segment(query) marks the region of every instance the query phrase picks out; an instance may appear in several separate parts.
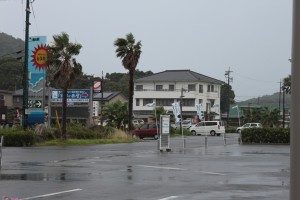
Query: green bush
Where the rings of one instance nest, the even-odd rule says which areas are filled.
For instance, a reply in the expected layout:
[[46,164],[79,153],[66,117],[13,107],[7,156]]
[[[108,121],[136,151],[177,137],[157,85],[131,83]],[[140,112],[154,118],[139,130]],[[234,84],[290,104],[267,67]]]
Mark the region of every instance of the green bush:
[[226,133],[235,133],[236,131],[236,127],[231,127],[233,126],[230,127],[226,127],[225,130]]
[[93,139],[102,138],[102,133],[99,131],[94,131],[91,129],[86,127],[81,124],[69,124],[67,128],[67,136],[68,138],[77,139]]
[[245,143],[251,143],[270,144],[289,144],[290,142],[290,129],[284,128],[251,128],[242,130],[242,142]]
[[31,146],[35,143],[36,139],[36,134],[34,134],[32,130],[26,131],[23,130],[18,128],[9,128],[5,129],[0,129],[0,136],[4,136],[4,146],[19,146],[17,147]]
[[[176,129],[172,128],[170,130],[170,134],[171,136],[175,136],[182,135],[182,133],[181,133],[179,128],[175,130]],[[183,128],[183,135],[187,136],[191,136],[192,135],[190,131],[188,130],[190,129]]]

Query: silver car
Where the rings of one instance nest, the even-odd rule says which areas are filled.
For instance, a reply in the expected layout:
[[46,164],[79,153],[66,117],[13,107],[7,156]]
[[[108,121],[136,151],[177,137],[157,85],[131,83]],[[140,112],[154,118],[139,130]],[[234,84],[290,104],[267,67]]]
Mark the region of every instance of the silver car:
[[243,129],[250,128],[262,128],[262,127],[261,123],[247,123],[242,126],[237,128],[236,131],[238,133],[240,133]]

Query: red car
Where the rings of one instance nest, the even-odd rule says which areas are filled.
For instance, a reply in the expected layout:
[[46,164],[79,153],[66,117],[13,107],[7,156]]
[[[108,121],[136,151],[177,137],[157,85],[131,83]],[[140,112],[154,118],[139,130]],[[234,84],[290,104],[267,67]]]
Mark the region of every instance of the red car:
[[145,138],[151,138],[158,139],[159,137],[159,123],[157,128],[156,124],[143,124],[143,125],[138,128],[137,128],[134,130],[132,132],[133,137],[137,137],[142,139]]

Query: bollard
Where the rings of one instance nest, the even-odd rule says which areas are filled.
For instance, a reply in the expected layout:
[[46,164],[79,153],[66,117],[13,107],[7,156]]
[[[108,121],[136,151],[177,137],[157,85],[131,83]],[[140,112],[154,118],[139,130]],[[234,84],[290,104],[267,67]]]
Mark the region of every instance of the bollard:
[[242,144],[242,129],[239,133],[239,144]]
[[206,133],[205,140],[205,147],[207,147],[208,146],[207,135]]
[[3,136],[1,136],[0,145],[0,168],[1,170],[2,162],[2,152],[3,140]]
[[226,145],[226,131],[223,136],[224,138],[224,145]]

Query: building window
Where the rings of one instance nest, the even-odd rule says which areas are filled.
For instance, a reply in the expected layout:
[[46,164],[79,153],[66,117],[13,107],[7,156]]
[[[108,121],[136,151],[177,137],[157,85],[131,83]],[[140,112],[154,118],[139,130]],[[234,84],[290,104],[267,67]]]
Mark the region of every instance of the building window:
[[136,85],[136,91],[143,91],[143,85]]
[[163,89],[163,85],[156,85],[156,91],[162,91]]
[[214,85],[208,85],[207,88],[207,92],[214,92]]
[[203,85],[199,85],[199,93],[203,93]]
[[4,95],[0,95],[0,100],[4,100]]
[[195,99],[183,99],[183,106],[188,107],[194,107],[195,105]]
[[136,100],[136,106],[140,106],[140,99],[138,97]]
[[148,104],[153,103],[153,99],[143,99],[143,106],[146,106]]
[[188,91],[196,91],[196,85],[194,84],[189,84],[188,87]]
[[199,99],[198,103],[201,104],[203,103],[203,99]]
[[174,99],[156,99],[156,106],[171,106],[172,104],[173,102],[174,104]]
[[169,91],[174,91],[175,90],[175,86],[173,85],[169,85]]

